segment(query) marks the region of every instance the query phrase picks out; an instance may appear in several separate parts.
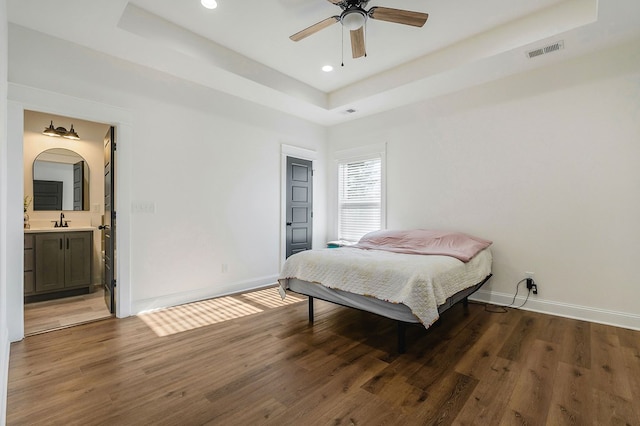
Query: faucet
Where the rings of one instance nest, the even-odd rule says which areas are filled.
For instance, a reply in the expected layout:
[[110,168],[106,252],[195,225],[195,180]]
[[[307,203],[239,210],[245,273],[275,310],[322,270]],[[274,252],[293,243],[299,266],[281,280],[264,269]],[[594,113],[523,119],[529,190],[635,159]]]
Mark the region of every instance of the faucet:
[[63,222],[64,217],[65,217],[63,212],[61,212],[60,215],[60,220],[59,224],[56,220],[54,223],[54,227],[56,228],[61,227],[68,227],[68,225],[67,221],[65,221]]

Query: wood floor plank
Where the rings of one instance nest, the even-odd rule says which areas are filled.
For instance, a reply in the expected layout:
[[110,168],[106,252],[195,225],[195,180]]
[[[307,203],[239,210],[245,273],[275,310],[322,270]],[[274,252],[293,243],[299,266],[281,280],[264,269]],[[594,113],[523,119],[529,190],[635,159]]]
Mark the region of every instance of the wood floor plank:
[[537,337],[539,339],[553,343],[559,344],[563,342],[566,336],[565,334],[566,324],[566,319],[559,317],[550,316],[550,317],[544,319],[538,332]]
[[520,374],[519,364],[515,362],[499,357],[493,357],[493,363],[486,369],[473,375],[480,381],[455,419],[455,423],[461,425],[498,425],[507,409],[509,399],[513,393]]
[[337,425],[387,425],[391,426],[398,425],[409,425],[416,422],[416,418],[407,415],[386,401],[371,395],[365,395],[365,391],[360,391],[347,400],[342,401],[336,406],[335,413],[331,416],[326,416],[326,423],[321,416],[316,424]]
[[398,355],[393,321],[326,303],[317,303],[316,323],[309,325],[304,302],[275,308],[249,297],[253,305],[266,307],[259,313],[160,337],[140,318],[113,319],[33,336],[11,345],[7,407],[7,425],[173,425],[230,424],[293,425],[502,424],[640,424],[640,332],[512,309],[505,314],[488,313],[482,305],[470,304],[468,311],[457,305],[428,330],[417,326],[407,329],[407,353]]
[[629,347],[623,347],[622,352],[626,370],[626,374],[630,379],[629,381],[632,398],[631,399],[633,407],[635,411],[636,416],[640,421],[640,380],[637,379],[640,378],[640,349]]
[[557,345],[540,340],[535,340],[527,350],[521,352],[524,359],[522,368],[509,402],[507,411],[500,422],[501,425],[521,424],[536,425],[544,425],[548,414],[554,383],[554,377],[560,356]]
[[532,341],[536,339],[537,334],[541,327],[540,322],[544,320],[544,318],[527,313],[520,318],[516,327],[508,337],[502,346],[498,356],[514,361],[521,361],[526,356],[527,352],[523,349],[529,346]]
[[592,324],[591,329],[593,330],[591,342],[592,358],[592,370],[594,377],[595,386],[605,392],[617,395],[629,401],[632,396],[629,381],[627,374],[618,337],[613,327],[599,324]]
[[472,377],[482,377],[482,375],[491,370],[491,365],[494,363],[505,335],[509,335],[513,328],[512,326],[506,326],[500,323],[493,323],[482,335],[478,341],[466,351],[455,367],[456,371],[462,374]]
[[559,362],[555,376],[554,387],[547,422],[553,425],[585,425],[591,423],[594,418],[594,414],[592,399],[592,386],[591,375],[589,370],[562,362]]
[[429,425],[448,425],[452,424],[464,405],[465,405],[478,383],[478,380],[458,373],[454,371],[450,371],[431,387],[430,394],[425,399],[425,403],[415,409],[413,416],[420,424]]
[[591,390],[593,395],[592,401],[594,408],[595,414],[593,423],[597,425],[636,425],[640,424],[640,418],[639,420],[633,406],[638,402],[633,402],[619,396],[595,388]]
[[[372,394],[372,398],[382,401],[395,408],[404,414],[411,415],[415,412],[416,408],[424,404],[429,395],[429,392],[409,384],[405,375],[401,375],[392,376],[386,381],[385,385],[378,390],[375,394]],[[369,392],[369,382],[367,385],[363,386],[363,390]]]
[[[564,327],[564,336],[562,340],[561,360],[566,363],[578,367],[591,369],[591,327],[590,323],[583,321],[575,320],[568,322],[569,327]],[[563,323],[568,324],[565,318]]]
[[614,328],[614,330],[619,339],[620,345],[624,347],[634,349],[640,352],[640,340],[638,337],[638,332],[636,331],[624,328]]

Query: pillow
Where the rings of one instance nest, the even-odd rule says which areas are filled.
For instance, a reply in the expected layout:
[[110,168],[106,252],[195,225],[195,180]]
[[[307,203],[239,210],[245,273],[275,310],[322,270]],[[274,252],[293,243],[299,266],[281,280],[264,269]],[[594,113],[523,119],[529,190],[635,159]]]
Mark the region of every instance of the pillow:
[[352,246],[357,248],[381,250],[399,253],[427,255],[442,255],[454,257],[464,262],[471,260],[477,253],[491,245],[492,241],[486,240],[458,232],[416,229],[418,230],[383,230],[371,232],[363,236],[358,243]]

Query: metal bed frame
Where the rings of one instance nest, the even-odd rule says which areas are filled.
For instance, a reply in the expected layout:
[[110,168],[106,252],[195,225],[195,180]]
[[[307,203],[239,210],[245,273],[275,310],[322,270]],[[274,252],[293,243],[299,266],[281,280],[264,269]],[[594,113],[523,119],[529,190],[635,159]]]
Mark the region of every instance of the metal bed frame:
[[[493,275],[489,274],[480,282],[449,297],[443,304],[438,307],[438,313],[441,314],[453,306],[460,302],[462,302],[464,308],[468,308],[468,297],[474,293],[488,281]],[[418,323],[417,321],[414,323],[398,320],[394,320],[397,322],[397,343],[398,353],[402,354],[406,352],[406,329],[407,325]],[[360,309],[348,305],[316,296],[311,296],[298,291],[290,290],[296,293],[304,295],[308,297],[308,315],[309,321],[312,325],[314,322],[314,298],[322,300],[339,305],[355,309]],[[378,315],[384,316],[385,315],[375,313]]]

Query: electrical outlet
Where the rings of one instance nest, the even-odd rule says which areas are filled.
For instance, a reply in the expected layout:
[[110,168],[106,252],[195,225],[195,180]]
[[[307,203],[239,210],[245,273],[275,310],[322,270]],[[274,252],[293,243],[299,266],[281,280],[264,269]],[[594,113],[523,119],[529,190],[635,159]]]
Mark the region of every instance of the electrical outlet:
[[227,273],[228,271],[228,264],[224,263],[223,263],[221,268],[221,272],[223,273]]
[[529,291],[530,290],[535,286],[535,283],[533,279],[531,278],[526,278],[526,287]]
[[531,291],[534,295],[538,295],[538,288],[536,283],[534,280],[534,272],[526,271],[523,273],[525,274],[526,288]]

